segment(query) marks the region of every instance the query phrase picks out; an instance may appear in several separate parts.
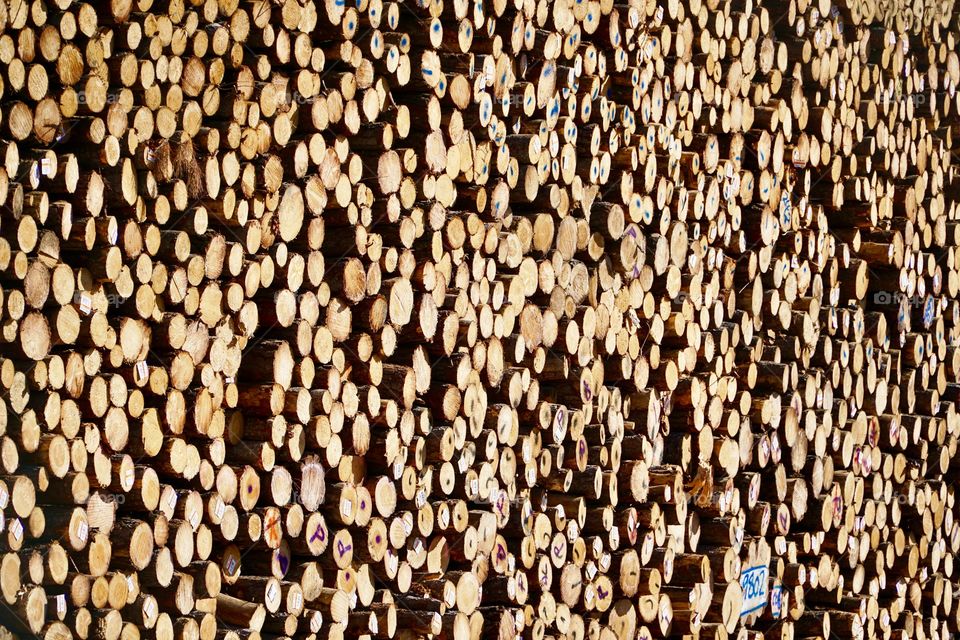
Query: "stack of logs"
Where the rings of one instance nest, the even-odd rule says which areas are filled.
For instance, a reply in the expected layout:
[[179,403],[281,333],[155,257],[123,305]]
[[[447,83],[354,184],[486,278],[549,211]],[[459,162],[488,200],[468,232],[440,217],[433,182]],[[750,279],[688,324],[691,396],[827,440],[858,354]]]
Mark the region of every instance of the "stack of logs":
[[957,500],[960,382],[960,128],[960,16],[950,0],[357,0],[0,0],[0,621],[16,636],[58,640],[212,640],[390,638],[623,640],[669,638],[945,640],[960,629],[960,505]]

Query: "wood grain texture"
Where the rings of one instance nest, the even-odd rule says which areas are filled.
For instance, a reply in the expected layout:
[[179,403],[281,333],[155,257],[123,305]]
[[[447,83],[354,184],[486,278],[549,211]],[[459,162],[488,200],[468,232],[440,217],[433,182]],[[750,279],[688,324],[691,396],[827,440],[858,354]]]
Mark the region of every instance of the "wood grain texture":
[[946,640],[960,631],[957,488],[960,386],[960,177],[957,166],[960,13],[952,0],[489,0],[245,0],[0,0],[0,639],[161,640],[387,639],[682,640]]

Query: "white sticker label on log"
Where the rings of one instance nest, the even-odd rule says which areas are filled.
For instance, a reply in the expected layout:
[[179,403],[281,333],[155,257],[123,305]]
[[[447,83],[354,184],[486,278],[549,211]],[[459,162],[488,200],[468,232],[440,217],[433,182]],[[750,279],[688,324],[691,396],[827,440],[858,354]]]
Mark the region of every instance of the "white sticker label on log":
[[266,600],[269,602],[273,601],[277,593],[277,587],[276,583],[272,582],[267,586],[266,596]]
[[782,595],[783,591],[781,586],[779,585],[771,589],[770,600],[771,612],[774,618],[778,619],[782,617],[782,606],[783,600]]
[[92,308],[92,301],[91,297],[87,294],[81,293],[79,297],[79,310],[82,314],[87,315],[91,314]]
[[557,409],[555,416],[553,435],[555,443],[561,443],[565,435],[565,412],[563,406]]
[[672,616],[672,610],[669,605],[665,601],[661,601],[660,612],[661,627],[666,627],[671,622]]
[[84,521],[79,523],[77,533],[78,537],[82,543],[85,543],[87,540],[89,529],[87,522]]
[[294,591],[291,597],[291,610],[297,611],[301,608],[302,602],[302,594],[298,591]]
[[139,377],[139,379],[144,380],[148,378],[149,373],[148,366],[146,362],[141,360],[136,365],[136,372]]
[[787,548],[786,541],[782,537],[778,536],[778,537],[775,541],[775,546],[777,553],[781,555],[786,554]]
[[150,619],[153,617],[155,611],[156,605],[154,598],[148,598],[144,600],[142,609],[145,618]]
[[352,515],[353,509],[353,505],[351,500],[348,499],[343,501],[342,508],[342,512],[344,516],[349,517]]
[[9,494],[5,486],[0,486],[0,509],[5,509],[8,504]]
[[23,532],[23,525],[19,519],[15,519],[11,525],[11,531],[16,541],[20,542]]
[[222,518],[225,512],[225,503],[221,500],[217,500],[215,508],[215,514],[218,519]]
[[762,565],[749,568],[741,576],[740,581],[740,585],[743,590],[743,601],[741,611],[741,616],[747,615],[763,608],[767,601],[768,571],[768,566]]

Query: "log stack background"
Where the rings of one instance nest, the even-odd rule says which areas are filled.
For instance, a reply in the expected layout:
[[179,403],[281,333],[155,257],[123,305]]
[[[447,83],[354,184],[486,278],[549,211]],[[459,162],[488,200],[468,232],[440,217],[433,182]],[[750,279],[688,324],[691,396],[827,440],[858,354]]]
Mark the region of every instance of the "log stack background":
[[253,640],[265,638],[635,639],[669,638],[946,640],[960,630],[960,507],[957,496],[960,383],[960,230],[958,9],[952,0],[669,0],[661,4],[640,0],[95,0],[0,0],[0,621],[15,635],[53,640]]

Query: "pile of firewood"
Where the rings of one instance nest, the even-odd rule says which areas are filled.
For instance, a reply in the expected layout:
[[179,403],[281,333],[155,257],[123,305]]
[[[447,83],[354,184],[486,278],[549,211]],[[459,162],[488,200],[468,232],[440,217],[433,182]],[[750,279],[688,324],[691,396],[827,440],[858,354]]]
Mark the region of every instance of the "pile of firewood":
[[0,0],[0,623],[19,638],[102,640],[414,639],[687,640],[946,640],[960,631],[960,506],[957,502],[960,424],[960,162],[960,18],[952,0],[627,0],[243,0]]

